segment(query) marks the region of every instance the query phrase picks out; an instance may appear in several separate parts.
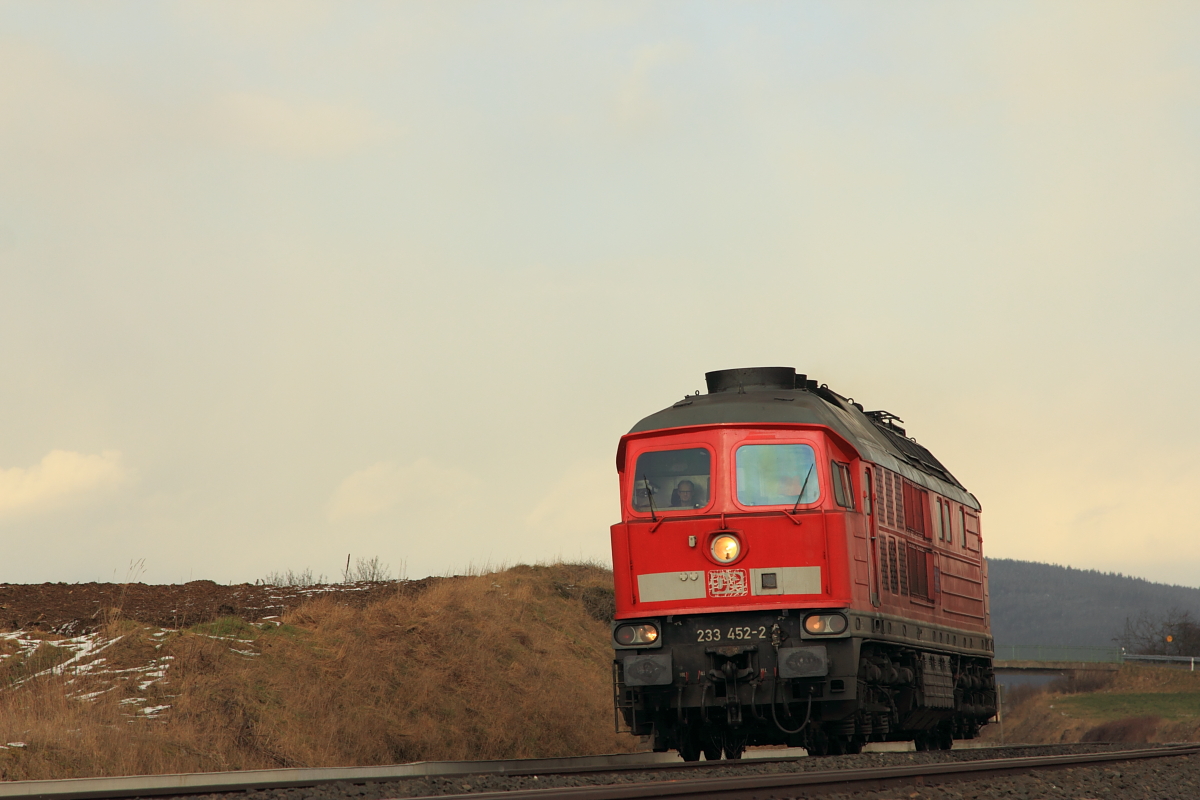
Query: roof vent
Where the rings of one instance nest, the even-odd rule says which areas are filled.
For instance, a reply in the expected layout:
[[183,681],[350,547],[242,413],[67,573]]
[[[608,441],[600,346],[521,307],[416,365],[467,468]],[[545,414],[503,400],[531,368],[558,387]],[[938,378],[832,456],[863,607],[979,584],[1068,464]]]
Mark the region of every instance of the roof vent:
[[796,376],[795,369],[790,367],[761,367],[757,368],[743,368],[714,371],[704,374],[709,394],[731,391],[795,389],[796,385]]
[[901,436],[906,436],[906,430],[897,423],[903,423],[904,421],[890,412],[882,410],[866,411],[865,415],[873,421],[877,426],[889,429],[897,433]]

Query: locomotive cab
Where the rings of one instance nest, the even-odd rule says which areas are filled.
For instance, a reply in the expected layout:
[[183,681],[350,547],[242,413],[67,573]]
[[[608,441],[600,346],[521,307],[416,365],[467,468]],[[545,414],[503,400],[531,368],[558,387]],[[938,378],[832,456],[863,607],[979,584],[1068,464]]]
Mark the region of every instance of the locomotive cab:
[[[891,535],[904,500],[891,491],[898,485],[908,492],[913,523],[923,513],[921,532],[934,530],[930,509],[935,507],[944,546],[944,511],[967,503],[977,524],[978,503],[929,455],[943,476],[927,476],[900,457],[880,424],[860,407],[786,367],[708,372],[708,396],[692,395],[639,422],[618,447],[622,521],[611,528],[617,611],[613,625],[615,703],[621,720],[634,733],[653,737],[655,750],[678,749],[684,759],[738,757],[747,744],[805,745],[812,753],[857,751],[867,741],[909,737],[928,747],[974,732],[995,706],[984,595],[964,627],[949,624],[942,595],[939,547],[907,530]],[[904,592],[900,588],[899,544],[903,545]],[[954,567],[954,581],[971,570]]]

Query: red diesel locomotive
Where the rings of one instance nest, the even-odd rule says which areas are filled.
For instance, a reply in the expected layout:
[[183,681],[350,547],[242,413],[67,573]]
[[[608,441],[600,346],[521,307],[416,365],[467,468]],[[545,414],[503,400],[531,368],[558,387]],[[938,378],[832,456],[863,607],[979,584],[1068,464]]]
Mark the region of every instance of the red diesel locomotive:
[[869,410],[789,368],[770,367],[707,372],[708,394],[689,396],[638,423],[618,444],[622,522],[611,527],[616,603],[613,627],[615,705],[632,734],[652,737],[655,751],[677,749],[685,760],[738,758],[747,745],[783,744],[806,747],[811,754],[858,752],[867,741],[914,740],[918,749],[950,748],[954,738],[972,738],[996,710],[986,571],[981,549],[980,504],[929,451],[908,437],[893,414]]

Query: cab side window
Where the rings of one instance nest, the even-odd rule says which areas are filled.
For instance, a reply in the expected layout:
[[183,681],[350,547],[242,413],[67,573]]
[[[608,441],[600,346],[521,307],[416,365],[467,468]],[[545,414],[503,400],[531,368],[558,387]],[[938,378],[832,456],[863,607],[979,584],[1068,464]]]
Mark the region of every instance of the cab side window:
[[850,509],[854,509],[853,486],[849,465],[835,461],[831,461],[831,474],[833,485],[834,498],[837,505]]
[[864,495],[864,512],[868,515],[873,515],[873,510],[872,500],[873,498],[873,486],[872,473],[868,467],[863,473]]

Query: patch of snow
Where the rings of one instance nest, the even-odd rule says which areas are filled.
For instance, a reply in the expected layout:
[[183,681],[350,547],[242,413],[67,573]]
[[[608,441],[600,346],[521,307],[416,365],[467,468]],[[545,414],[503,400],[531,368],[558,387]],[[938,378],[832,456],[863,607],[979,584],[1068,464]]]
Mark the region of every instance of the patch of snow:
[[20,638],[18,634],[0,634],[5,638],[17,641],[23,655],[27,656],[31,654],[43,643],[60,648],[74,651],[74,655],[66,661],[18,681],[14,685],[18,686],[36,678],[48,675],[62,676],[69,671],[73,674],[78,674],[78,669],[83,666],[82,661],[110,647],[124,637],[120,636],[104,641],[100,633],[94,633],[59,641]]

